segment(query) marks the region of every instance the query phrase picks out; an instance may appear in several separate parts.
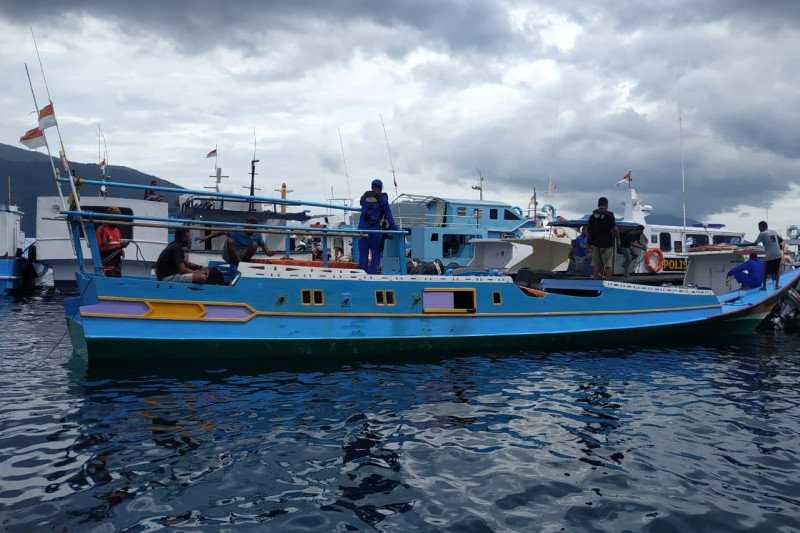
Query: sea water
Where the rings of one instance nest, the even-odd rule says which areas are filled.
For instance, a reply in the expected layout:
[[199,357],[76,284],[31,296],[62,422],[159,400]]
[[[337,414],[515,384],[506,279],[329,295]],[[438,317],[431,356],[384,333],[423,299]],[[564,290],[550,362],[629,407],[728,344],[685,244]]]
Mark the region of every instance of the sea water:
[[264,360],[228,366],[223,352],[216,361],[187,368],[123,363],[97,370],[73,353],[66,332],[60,295],[0,301],[3,330],[0,354],[0,531],[41,531],[359,531],[798,531],[800,522],[800,336],[770,331],[705,344],[650,347],[623,346],[569,353],[477,354],[468,357],[386,361],[378,354],[370,361],[274,367]]

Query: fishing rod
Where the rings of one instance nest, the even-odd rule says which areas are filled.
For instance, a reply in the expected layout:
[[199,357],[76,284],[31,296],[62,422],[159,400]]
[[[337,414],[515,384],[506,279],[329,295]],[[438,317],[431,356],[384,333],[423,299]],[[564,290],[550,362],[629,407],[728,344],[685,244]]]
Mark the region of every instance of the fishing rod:
[[387,132],[383,118],[381,114],[379,116],[382,126],[385,138],[386,147],[392,173],[393,177],[393,180],[396,196],[399,196],[397,180],[396,173],[395,169],[390,145]]

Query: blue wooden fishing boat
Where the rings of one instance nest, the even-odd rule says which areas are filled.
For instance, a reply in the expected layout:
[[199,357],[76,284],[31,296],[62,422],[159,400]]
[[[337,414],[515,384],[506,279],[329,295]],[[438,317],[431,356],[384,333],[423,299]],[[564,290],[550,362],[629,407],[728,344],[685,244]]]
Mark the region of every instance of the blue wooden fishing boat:
[[[104,277],[92,231],[95,223],[102,220],[178,227],[195,221],[73,211],[63,211],[76,241],[82,239],[80,225],[85,225],[95,270],[77,272],[78,296],[66,300],[65,311],[73,346],[93,360],[122,358],[174,360],[210,357],[225,359],[238,356],[255,358],[365,356],[379,358],[393,354],[440,354],[518,349],[538,349],[549,344],[582,341],[594,346],[611,338],[637,340],[688,333],[722,332],[726,335],[751,330],[771,309],[780,293],[797,283],[800,270],[783,273],[780,290],[741,290],[713,276],[714,268],[697,268],[696,287],[653,287],[602,280],[540,280],[528,284],[508,276],[449,276],[371,275],[355,270],[241,263],[224,286],[159,281],[148,277]],[[211,227],[287,233],[286,227],[228,222],[205,222]],[[363,230],[315,228],[325,247],[332,234],[354,239],[367,233]],[[385,231],[400,258],[406,242],[403,231]]]

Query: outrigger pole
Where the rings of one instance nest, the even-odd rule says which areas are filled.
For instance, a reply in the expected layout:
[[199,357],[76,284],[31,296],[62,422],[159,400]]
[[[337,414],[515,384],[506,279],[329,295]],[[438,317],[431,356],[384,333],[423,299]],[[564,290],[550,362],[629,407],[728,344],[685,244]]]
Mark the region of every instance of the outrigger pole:
[[[43,129],[43,136],[45,143],[46,150],[48,154],[48,159],[50,163],[57,191],[62,204],[62,208],[66,210],[67,206],[64,196],[59,178],[60,178],[60,174],[53,161],[48,141]],[[32,84],[27,63],[25,63],[25,68],[35,108],[34,112],[38,120],[39,107]]]
[[[56,119],[55,124],[60,146],[60,159],[68,177],[73,198],[77,210],[81,210],[78,192],[72,174],[68,159],[67,158],[62,136],[60,131],[60,127]],[[53,104],[41,58],[38,48],[32,26],[30,29],[43,80],[47,94],[49,103],[52,107]],[[37,107],[37,119],[39,111]]]

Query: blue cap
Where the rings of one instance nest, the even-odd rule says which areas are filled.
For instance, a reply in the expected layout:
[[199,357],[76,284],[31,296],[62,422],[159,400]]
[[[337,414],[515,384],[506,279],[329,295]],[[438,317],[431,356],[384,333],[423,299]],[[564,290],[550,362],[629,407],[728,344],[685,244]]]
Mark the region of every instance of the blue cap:
[[381,180],[376,178],[372,180],[371,185],[372,188],[378,188],[382,189],[383,188],[383,184]]

